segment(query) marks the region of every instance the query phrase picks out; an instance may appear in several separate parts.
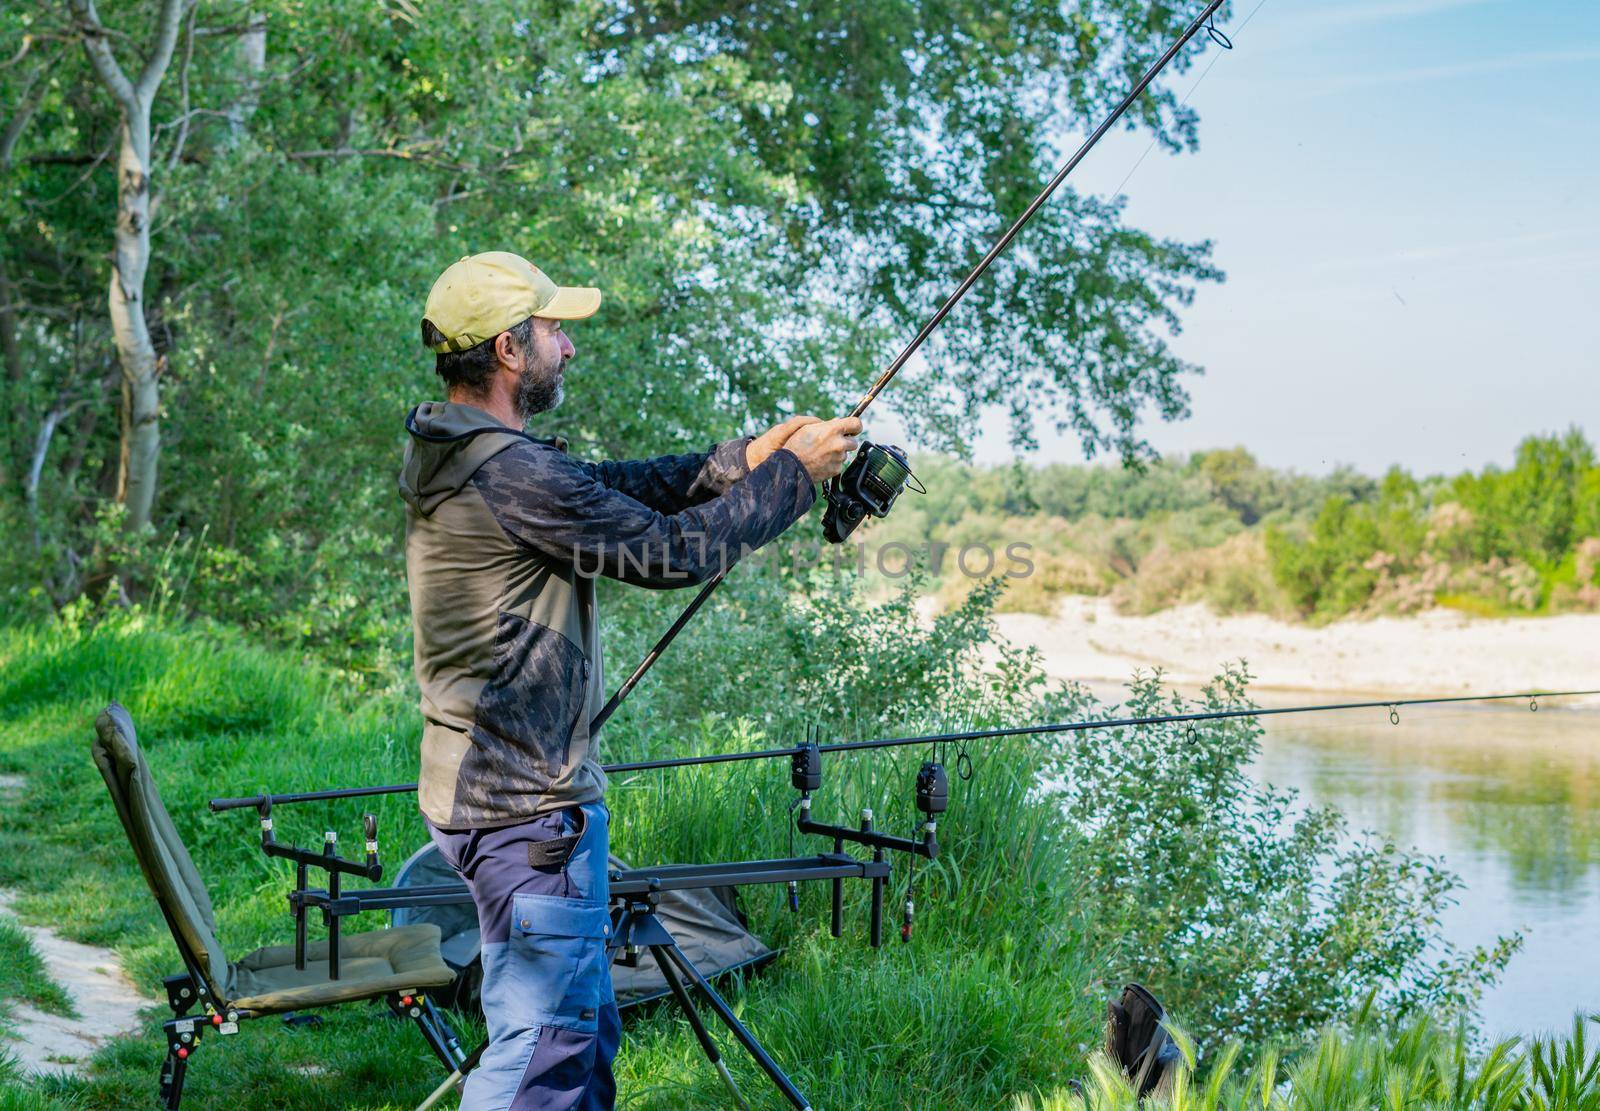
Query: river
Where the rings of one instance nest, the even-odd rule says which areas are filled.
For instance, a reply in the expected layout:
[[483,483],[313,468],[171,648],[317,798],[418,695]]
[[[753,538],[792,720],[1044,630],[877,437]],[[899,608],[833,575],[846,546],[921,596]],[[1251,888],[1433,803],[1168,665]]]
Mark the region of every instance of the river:
[[[1485,995],[1481,1012],[1486,1033],[1497,1036],[1569,1029],[1574,1010],[1600,1011],[1600,710],[1519,703],[1402,708],[1400,725],[1391,725],[1383,710],[1269,718],[1255,772],[1261,781],[1296,790],[1310,803],[1336,807],[1347,816],[1352,832],[1372,830],[1441,858],[1467,885],[1443,919],[1444,933],[1459,947],[1490,944],[1498,936],[1520,931],[1526,939],[1498,984]],[[1342,701],[1346,696],[1253,691],[1263,705]]]

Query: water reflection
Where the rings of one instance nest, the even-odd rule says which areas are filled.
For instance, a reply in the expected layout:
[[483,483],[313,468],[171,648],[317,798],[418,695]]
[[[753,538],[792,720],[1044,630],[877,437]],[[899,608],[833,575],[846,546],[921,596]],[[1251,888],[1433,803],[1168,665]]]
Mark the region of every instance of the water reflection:
[[[1380,711],[1264,719],[1267,731],[1256,774],[1276,786],[1297,788],[1312,803],[1336,806],[1348,816],[1353,831],[1374,830],[1443,859],[1468,885],[1444,923],[1449,937],[1462,947],[1490,943],[1497,935],[1522,930],[1527,941],[1500,985],[1485,998],[1484,1021],[1493,1034],[1566,1027],[1575,1008],[1600,1009],[1600,948],[1591,944],[1600,918],[1600,711],[1545,704],[1534,714],[1523,704],[1403,708],[1397,727]],[[1335,697],[1256,692],[1265,706],[1340,699]]]

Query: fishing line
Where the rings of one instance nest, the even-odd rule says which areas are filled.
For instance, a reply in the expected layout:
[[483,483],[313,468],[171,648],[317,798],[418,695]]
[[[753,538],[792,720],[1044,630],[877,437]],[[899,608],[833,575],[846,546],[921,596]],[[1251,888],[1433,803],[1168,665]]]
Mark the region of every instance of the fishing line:
[[[1215,28],[1214,16],[1225,0],[1208,0],[1201,12],[1143,74],[998,239],[859,400],[849,415],[859,418],[985,272],[1008,247],[1066,179],[1198,33],[1205,29],[1219,44],[1228,38]],[[845,472],[822,485],[827,506],[824,518],[824,538],[839,544],[868,516],[884,517],[904,486],[913,479],[904,452],[897,448],[864,442]],[[731,565],[724,565],[702,588],[588,724],[591,735],[597,733],[730,572]]]
[[[1170,724],[1182,724],[1289,715],[1375,709],[1388,712],[1403,707],[1432,706],[1471,702],[1528,701],[1549,698],[1600,695],[1600,689],[1369,700],[1281,707],[1245,707],[1221,710],[1201,710],[1185,713],[1139,716],[916,735],[880,739],[835,742],[816,746],[821,753],[848,752],[924,744],[957,744],[965,747],[965,742]],[[604,765],[608,773],[640,771],[792,756],[797,749],[792,747],[652,760]]]
[[[1148,146],[1135,162],[1121,182],[1112,193],[1113,197],[1122,193],[1128,183],[1157,145],[1158,139],[1152,138]],[[1215,54],[1199,76],[1180,101],[1178,107],[1186,107],[1190,99],[1223,54],[1219,52]],[[1234,46],[1232,38],[1215,29],[1214,23],[1208,23],[1206,30],[1209,37],[1225,51],[1232,50]],[[1265,5],[1268,0],[1259,0],[1256,6],[1240,25],[1232,31],[1234,36],[1242,32]]]

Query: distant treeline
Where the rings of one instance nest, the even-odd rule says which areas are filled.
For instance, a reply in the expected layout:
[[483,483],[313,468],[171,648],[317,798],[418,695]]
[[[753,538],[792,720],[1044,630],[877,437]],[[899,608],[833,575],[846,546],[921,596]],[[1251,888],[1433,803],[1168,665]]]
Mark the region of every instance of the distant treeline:
[[[1264,467],[1243,447],[1174,457],[1138,469],[1067,464],[975,466],[945,457],[923,457],[916,464],[930,495],[906,498],[891,518],[872,533],[874,542],[985,544],[998,550],[1018,541],[1033,545],[1034,574],[1013,580],[1001,608],[1050,612],[1064,594],[1110,595],[1127,612],[1145,612],[1201,600],[1224,612],[1259,611],[1320,621],[1353,614],[1408,613],[1440,603],[1487,615],[1600,609],[1600,469],[1594,448],[1578,428],[1564,434],[1530,437],[1519,444],[1512,467],[1418,478],[1397,467],[1378,480],[1345,468],[1319,478]],[[946,575],[946,597],[958,596],[970,584]]]

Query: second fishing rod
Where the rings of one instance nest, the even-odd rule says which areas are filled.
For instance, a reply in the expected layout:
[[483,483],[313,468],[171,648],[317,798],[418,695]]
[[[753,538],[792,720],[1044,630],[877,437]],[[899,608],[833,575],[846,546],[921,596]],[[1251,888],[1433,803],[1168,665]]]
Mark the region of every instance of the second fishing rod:
[[[1213,39],[1226,48],[1232,45],[1212,24],[1213,16],[1226,0],[1209,0],[1205,7],[1077,149],[887,367],[847,415],[860,418],[917,351],[1100,140],[1197,34],[1208,28]],[[831,543],[842,543],[867,516],[885,517],[901,492],[914,481],[905,453],[897,447],[864,442],[843,474],[823,485],[827,504],[823,524],[825,538]],[[724,580],[730,568],[725,566],[703,587],[590,722],[591,734],[601,728]]]
[[[1248,706],[1190,711],[1179,713],[1082,720],[824,743],[808,738],[806,743],[781,747],[603,764],[606,774],[694,767],[761,760],[792,759],[813,750],[820,754],[857,752],[922,745],[963,745],[970,742],[1170,725],[1187,725],[1230,720],[1378,709],[1388,711],[1391,723],[1399,725],[1401,708],[1499,702],[1524,702],[1537,713],[1541,700],[1598,696],[1600,688],[1487,694],[1441,695],[1270,707]],[[398,784],[212,799],[209,805],[213,812],[415,792],[417,783]]]

